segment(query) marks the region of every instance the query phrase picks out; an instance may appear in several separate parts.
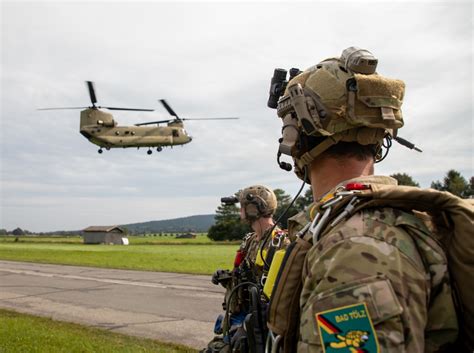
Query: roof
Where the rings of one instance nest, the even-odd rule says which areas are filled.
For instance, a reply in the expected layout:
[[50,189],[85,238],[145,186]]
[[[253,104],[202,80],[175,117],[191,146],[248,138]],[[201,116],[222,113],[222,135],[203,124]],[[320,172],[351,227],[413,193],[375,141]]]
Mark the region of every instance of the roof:
[[122,233],[124,233],[124,230],[118,226],[114,225],[115,226],[90,226],[83,230],[83,232],[111,232],[115,230],[117,230]]

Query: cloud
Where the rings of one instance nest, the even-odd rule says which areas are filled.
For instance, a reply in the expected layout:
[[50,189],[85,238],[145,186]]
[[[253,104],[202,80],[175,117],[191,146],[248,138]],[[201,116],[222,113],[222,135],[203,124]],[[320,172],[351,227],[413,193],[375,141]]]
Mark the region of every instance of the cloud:
[[[295,194],[301,182],[294,175],[280,170],[276,163],[277,142],[282,123],[266,105],[269,82],[275,67],[304,69],[329,56],[338,56],[346,46],[356,45],[368,48],[379,58],[379,70],[382,74],[403,79],[407,86],[403,109],[406,125],[399,133],[425,150],[420,154],[395,145],[386,161],[377,166],[379,173],[407,172],[425,187],[454,167],[469,178],[473,172],[472,79],[472,4],[467,2],[425,3],[348,3],[309,2],[287,3],[233,3],[93,2],[49,3],[3,2],[2,7],[2,45],[1,144],[1,227],[10,229],[19,226],[30,230],[79,229],[91,224],[127,223],[214,212],[220,198],[250,184],[263,183]],[[122,126],[170,117],[156,100],[164,97],[182,118],[240,116],[240,121],[187,121],[185,128],[193,137],[192,143],[148,156],[145,149],[115,149],[99,155],[96,148],[79,134],[79,110],[37,111],[40,107],[86,106],[90,103],[84,80],[95,80],[98,102],[105,106],[156,108],[153,113],[112,112]]]

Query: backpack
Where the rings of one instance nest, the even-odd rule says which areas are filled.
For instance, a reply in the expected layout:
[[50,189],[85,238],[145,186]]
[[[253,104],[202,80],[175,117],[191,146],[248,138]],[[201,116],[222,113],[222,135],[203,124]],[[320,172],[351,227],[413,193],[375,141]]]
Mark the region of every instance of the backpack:
[[[327,219],[323,222],[320,234],[329,230],[331,221],[339,217],[354,195],[360,201],[345,216],[346,218],[365,208],[390,207],[410,212],[427,214],[435,227],[433,235],[442,245],[448,260],[448,267],[459,323],[459,342],[466,351],[472,352],[474,347],[474,293],[472,285],[474,281],[474,199],[467,200],[461,199],[447,192],[443,192],[431,189],[420,189],[415,187],[372,184],[365,190],[360,190],[349,197],[345,197],[336,204]],[[273,290],[269,310],[268,326],[274,335],[278,338],[278,342],[282,342],[283,352],[294,352],[298,338],[299,316],[299,300],[302,288],[302,271],[306,254],[313,244],[308,224],[299,234],[298,238],[287,250]]]

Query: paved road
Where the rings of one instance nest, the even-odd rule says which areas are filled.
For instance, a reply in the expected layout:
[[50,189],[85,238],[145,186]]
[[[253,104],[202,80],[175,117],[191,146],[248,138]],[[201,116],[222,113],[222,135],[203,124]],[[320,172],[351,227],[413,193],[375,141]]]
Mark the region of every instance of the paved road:
[[6,261],[0,261],[0,307],[64,321],[74,322],[126,334],[147,337],[169,342],[178,343],[201,349],[213,337],[212,332],[214,320],[221,311],[223,288],[210,284],[210,276],[203,276],[169,273],[105,269],[72,266],[52,265]]

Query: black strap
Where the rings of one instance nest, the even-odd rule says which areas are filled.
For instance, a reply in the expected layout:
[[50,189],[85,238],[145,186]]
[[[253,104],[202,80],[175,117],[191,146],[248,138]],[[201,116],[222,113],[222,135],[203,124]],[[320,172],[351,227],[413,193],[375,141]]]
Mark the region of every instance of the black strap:
[[276,251],[276,247],[275,247],[272,245],[271,245],[267,253],[267,255],[265,259],[266,260],[264,266],[264,271],[267,272],[269,271],[272,261]]

